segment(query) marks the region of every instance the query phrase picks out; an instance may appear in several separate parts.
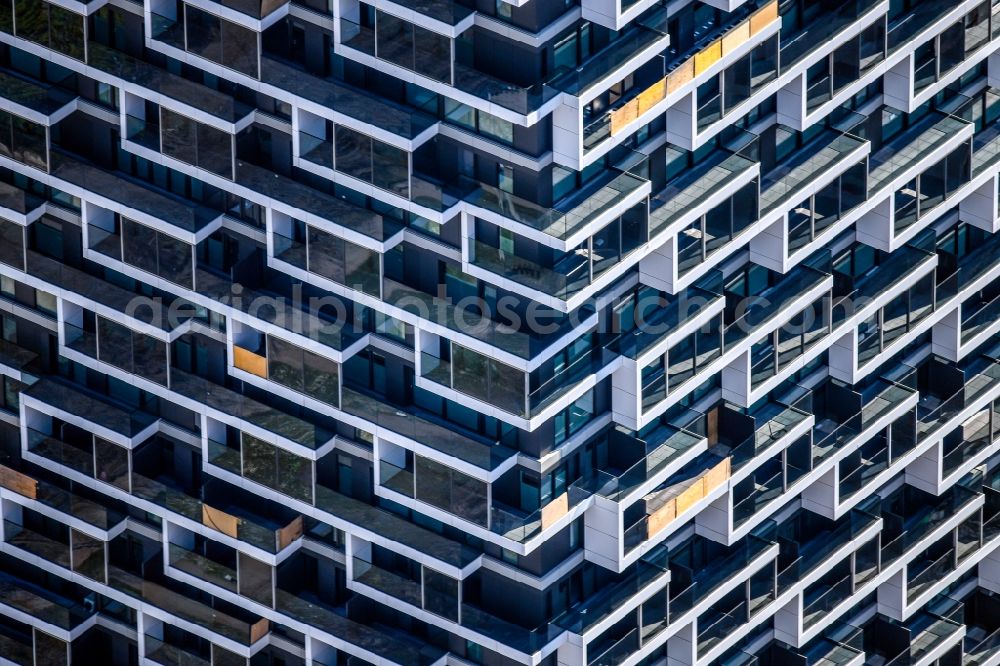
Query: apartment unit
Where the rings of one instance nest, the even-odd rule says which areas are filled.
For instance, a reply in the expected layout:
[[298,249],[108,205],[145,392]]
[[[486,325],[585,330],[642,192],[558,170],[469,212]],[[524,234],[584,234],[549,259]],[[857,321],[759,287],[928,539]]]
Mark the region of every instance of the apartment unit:
[[0,0],[0,664],[147,666],[413,666],[1000,665],[1000,0]]

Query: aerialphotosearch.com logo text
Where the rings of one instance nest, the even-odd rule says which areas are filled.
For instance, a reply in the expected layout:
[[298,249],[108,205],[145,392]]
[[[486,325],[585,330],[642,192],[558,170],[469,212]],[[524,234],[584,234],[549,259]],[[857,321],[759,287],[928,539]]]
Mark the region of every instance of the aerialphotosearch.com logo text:
[[[612,303],[613,316],[600,316],[594,325],[597,302],[588,302],[569,313],[561,313],[535,302],[508,294],[492,300],[469,295],[457,300],[448,298],[445,285],[439,285],[437,297],[417,292],[396,297],[389,304],[367,296],[359,296],[356,302],[331,294],[305,296],[301,282],[293,286],[289,297],[249,292],[239,284],[232,285],[229,293],[213,300],[243,314],[251,321],[256,319],[312,340],[321,342],[341,333],[346,325],[358,333],[373,328],[366,315],[376,308],[389,316],[407,323],[420,320],[442,324],[458,333],[489,341],[485,336],[524,335],[541,338],[574,330],[612,335],[626,335],[638,330],[643,336],[667,334],[724,298],[724,315],[708,316],[699,330],[705,333],[724,327],[727,338],[732,334],[749,334],[783,308],[760,296],[737,297],[729,293],[724,297],[705,292],[690,294],[686,292],[664,299],[654,293]],[[222,328],[222,320],[208,320],[203,308],[179,298],[171,300],[137,295],[127,305],[125,315],[162,329],[172,330],[189,321],[196,320],[207,326]],[[781,327],[781,331],[791,335],[820,330],[847,319],[870,303],[871,299],[832,298],[827,295],[800,309]],[[382,304],[373,308],[365,307],[365,300]]]

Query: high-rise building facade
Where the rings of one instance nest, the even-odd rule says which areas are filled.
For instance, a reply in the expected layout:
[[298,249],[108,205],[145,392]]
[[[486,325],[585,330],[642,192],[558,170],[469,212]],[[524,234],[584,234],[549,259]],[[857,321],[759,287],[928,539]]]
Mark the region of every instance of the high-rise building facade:
[[1000,0],[38,0],[0,0],[0,664],[127,666],[407,666],[1000,665]]

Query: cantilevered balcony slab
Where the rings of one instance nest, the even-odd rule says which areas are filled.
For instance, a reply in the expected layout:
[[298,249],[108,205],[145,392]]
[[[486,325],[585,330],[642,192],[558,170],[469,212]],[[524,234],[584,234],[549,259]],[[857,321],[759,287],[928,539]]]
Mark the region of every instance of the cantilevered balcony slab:
[[547,208],[491,186],[481,184],[478,189],[466,198],[465,205],[468,212],[502,228],[514,226],[520,234],[561,251],[569,251],[609,222],[646,198],[652,192],[649,181],[627,172],[610,173],[595,185],[589,186],[553,208]]
[[122,446],[130,448],[138,445],[156,432],[158,419],[148,413],[137,410],[131,410],[107,400],[100,399],[94,394],[86,393],[67,383],[46,379],[37,382],[21,394],[22,420],[26,428],[32,428],[34,416],[26,414],[26,410],[37,414],[56,417]]
[[0,99],[4,100],[5,110],[36,123],[47,126],[55,125],[75,111],[77,107],[77,97],[62,89],[51,86],[43,86],[15,76],[6,72],[0,71]]

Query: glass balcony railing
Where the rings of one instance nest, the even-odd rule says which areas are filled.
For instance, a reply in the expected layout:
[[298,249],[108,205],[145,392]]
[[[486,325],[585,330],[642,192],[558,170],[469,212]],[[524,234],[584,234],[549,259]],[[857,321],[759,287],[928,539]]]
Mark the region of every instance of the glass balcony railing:
[[806,593],[803,599],[803,608],[802,612],[804,629],[810,628],[833,611],[842,603],[852,595],[852,577],[848,575],[829,585],[824,584],[816,587],[812,594]]
[[132,472],[132,494],[185,517],[198,522],[229,536],[257,547],[269,553],[279,553],[302,534],[301,519],[297,518],[284,526],[273,520],[264,525],[265,518],[258,516],[254,519],[241,515],[234,515],[191,496],[179,489],[157,480]]
[[804,264],[799,264],[776,284],[765,289],[759,294],[749,298],[750,302],[740,317],[726,326],[724,334],[724,347],[731,347],[753,335],[777,316],[787,314],[790,304],[812,290],[816,288],[829,278],[830,274]]
[[483,316],[471,309],[459,308],[450,299],[440,298],[388,278],[383,278],[382,297],[385,302],[420,317],[424,317],[455,332],[474,337],[480,341],[523,359],[532,359],[572,329],[572,322],[568,319],[552,323],[553,332],[542,335],[523,332]]
[[763,216],[783,206],[789,206],[801,200],[803,193],[818,177],[841,166],[849,165],[846,159],[850,154],[865,145],[866,141],[851,135],[828,130],[824,135],[815,139],[761,179],[760,211]]
[[957,562],[955,549],[948,549],[945,553],[930,561],[918,559],[907,563],[907,603],[913,603],[922,594],[937,584],[956,568]]
[[[654,478],[684,453],[705,442],[706,438],[694,429],[690,431],[682,427],[665,425],[653,431],[644,440],[636,439],[644,445],[645,455],[626,470],[616,473],[601,472],[592,479],[582,479],[579,483],[580,487],[585,487],[613,501],[620,502],[626,501],[631,493],[645,483]],[[622,436],[628,436],[624,430],[620,429]]]
[[147,633],[144,637],[145,645],[145,660],[165,666],[211,666],[211,659],[203,657],[164,641]]
[[640,648],[640,628],[634,628],[621,637],[611,643],[592,646],[588,646],[587,666],[616,666],[624,661]]
[[339,519],[364,528],[376,534],[381,538],[396,543],[444,563],[462,569],[477,559],[480,553],[462,544],[400,517],[393,513],[352,498],[318,483],[316,489],[316,507]]
[[55,595],[25,580],[6,573],[0,573],[0,605],[9,607],[64,630],[72,630],[88,619],[97,611],[93,608],[89,609],[69,599]]
[[939,268],[937,273],[938,279],[935,289],[935,301],[942,304],[961,295],[968,297],[975,294],[969,294],[969,286],[991,271],[1000,261],[1000,236],[993,235],[978,245],[974,250],[959,257],[952,255],[956,268],[951,274],[941,279],[944,268]]
[[472,248],[473,252],[472,262],[476,266],[541,293],[548,294],[558,299],[567,300],[587,287],[591,284],[591,275],[587,262],[575,263],[572,268],[562,272],[511,253],[506,253],[498,248],[474,239]]
[[982,453],[994,443],[996,425],[991,423],[991,418],[995,420],[1000,417],[995,409],[987,409],[972,417],[962,426],[960,438],[955,442],[946,437],[941,464],[941,473],[943,478],[956,472],[961,466],[980,457]]
[[697,650],[700,657],[706,653],[728,636],[747,623],[749,619],[749,609],[746,601],[740,601],[737,605],[725,611],[712,610],[698,622]]
[[733,551],[720,560],[712,561],[690,575],[691,582],[685,586],[672,578],[670,585],[670,623],[675,624],[710,594],[714,592],[727,590],[727,583],[746,570],[748,566],[764,554],[774,544],[751,534],[746,539],[735,546]]
[[820,19],[813,22],[792,34],[782,36],[780,50],[780,61],[782,70],[786,71],[820,47],[830,42],[836,34],[854,25],[863,17],[872,12],[879,5],[868,0],[850,0],[831,12],[823,12]]
[[978,626],[970,630],[980,629],[976,636],[965,640],[963,666],[982,666],[987,663],[991,663],[993,658],[1000,654],[1000,627],[990,632],[984,631]]
[[[65,90],[51,86],[43,86],[25,79],[19,78],[5,72],[0,72],[0,98],[19,106],[26,108],[44,116],[49,116],[72,102],[75,98]],[[16,107],[12,112],[17,113]]]
[[[194,288],[197,293],[213,300],[225,307],[233,307],[261,321],[257,328],[264,329],[265,325],[278,327],[295,335],[304,337],[337,351],[343,351],[363,336],[349,322],[333,320],[328,313],[309,309],[307,303],[291,294],[269,290],[266,285],[256,287],[242,284],[234,280],[231,273],[223,273],[202,265],[196,265],[194,269]],[[239,294],[239,298],[233,298],[234,294]],[[266,303],[266,307],[261,307],[261,303]]]
[[107,508],[96,502],[44,481],[32,478],[0,465],[0,485],[6,488],[102,530],[109,530],[126,518],[124,514]]
[[342,409],[346,412],[360,417],[382,427],[426,445],[446,455],[455,457],[487,471],[494,469],[516,454],[514,450],[504,446],[499,442],[490,442],[467,436],[453,429],[422,418],[411,410],[393,406],[365,392],[344,386],[342,390]]
[[961,344],[965,345],[972,341],[976,336],[980,335],[1000,320],[1000,295],[985,302],[971,300],[963,303],[960,336]]
[[78,446],[68,443],[44,433],[28,428],[27,433],[28,451],[89,477],[93,477],[95,468],[92,437],[82,442]]
[[136,410],[131,411],[95,397],[90,394],[79,391],[64,383],[46,379],[36,383],[26,390],[26,394],[43,403],[51,406],[67,414],[80,415],[90,422],[127,437],[134,437],[149,428],[157,419],[152,415]]
[[942,399],[929,395],[922,398],[917,411],[919,439],[924,439],[937,432],[961,411],[976,400],[984,393],[1000,382],[1000,362],[985,358],[976,359],[965,370],[966,384],[960,389],[949,397]]
[[276,606],[278,611],[380,657],[388,662],[399,664],[411,664],[415,666],[429,666],[444,656],[438,648],[415,641],[405,641],[378,629],[347,618],[345,610],[328,606],[317,599],[293,593],[281,588],[276,588]]
[[257,401],[198,376],[184,372],[175,367],[170,367],[170,386],[171,390],[223,414],[242,419],[273,434],[310,449],[317,449],[331,441],[335,435],[324,428]]
[[[519,114],[528,114],[538,110],[545,104],[556,98],[561,91],[548,84],[540,84],[527,88],[499,79],[457,62],[446,60],[442,63],[442,55],[418,48],[406,55],[407,64],[393,61],[394,51],[388,57],[378,49],[375,31],[371,28],[361,25],[342,16],[340,20],[341,44],[346,47],[397,66],[405,67],[420,74],[449,83],[459,90]],[[441,69],[442,64],[448,71]]]
[[777,577],[778,592],[783,592],[799,581],[807,574],[829,559],[832,553],[853,541],[878,521],[879,516],[865,509],[854,509],[831,531],[823,531],[805,543],[799,544],[798,557],[779,571]]
[[952,0],[924,0],[903,13],[888,25],[887,38],[888,53],[893,53],[903,47],[916,35],[929,27],[945,14],[955,9],[956,6]]
[[253,108],[237,101],[234,97],[168,72],[166,70],[95,41],[91,40],[87,45],[87,65],[112,76],[137,85],[145,89],[199,110],[227,122],[234,122],[243,118],[253,112]]
[[214,561],[200,554],[171,543],[169,547],[169,555],[170,565],[201,580],[221,587],[238,594],[237,575],[236,570]]
[[649,182],[628,172],[621,172],[605,180],[585,188],[566,201],[550,208],[542,206],[494,187],[482,184],[465,199],[469,204],[559,239],[564,240],[619,204],[625,199],[634,195]]
[[157,191],[123,174],[107,171],[60,152],[53,151],[51,156],[52,166],[51,172],[56,177],[97,195],[105,197],[125,207],[140,211],[158,219],[169,225],[191,232],[198,232],[220,217],[220,212]]
[[637,21],[633,21],[628,29],[591,57],[585,60],[577,68],[559,74],[550,81],[554,88],[578,97],[583,95],[624,63],[630,63],[642,52],[659,43],[666,47],[668,41],[666,9],[662,9],[646,15]]
[[33,193],[19,187],[4,182],[0,182],[0,207],[12,210],[23,215],[25,215],[36,210],[45,204],[45,199]]
[[889,537],[889,533],[882,533],[881,560],[883,569],[905,555],[917,544],[936,529],[952,518],[964,508],[980,496],[980,494],[960,484],[957,484],[937,502],[925,504],[915,507],[904,516],[900,516],[889,511],[883,511],[883,518],[901,526],[901,533],[894,537]]
[[117,590],[138,600],[152,605],[185,620],[238,643],[249,646],[266,637],[271,629],[268,619],[260,619],[252,623],[237,618],[204,604],[176,591],[152,581],[141,578],[129,572],[114,566],[109,566],[109,584]]
[[594,491],[584,482],[577,482],[570,486],[567,492],[537,510],[531,512],[521,511],[502,505],[495,500],[490,508],[489,521],[490,530],[509,539],[522,543],[536,536],[555,523],[573,508],[591,496]]
[[69,569],[71,565],[70,554],[70,544],[62,542],[9,520],[3,520],[5,542],[65,569]]
[[754,168],[758,163],[738,153],[732,153],[717,163],[713,161],[685,172],[667,184],[665,188],[651,198],[649,218],[649,236],[653,238],[683,216],[695,210],[714,192],[727,189],[730,184]]
[[932,614],[926,614],[909,623],[910,635],[910,646],[885,664],[885,666],[907,666],[918,663],[920,659],[946,642],[956,637],[965,626],[950,619],[936,616]]
[[922,164],[928,155],[953,139],[968,123],[957,117],[935,112],[869,156],[868,197],[871,198],[907,170]]
[[0,634],[0,654],[4,655],[4,658],[19,666],[35,666],[33,646],[29,635],[27,642],[23,642],[11,636]]
[[643,314],[636,328],[618,335],[608,346],[614,352],[631,359],[637,359],[677,330],[682,325],[698,316],[708,307],[720,301],[723,297],[719,294],[696,287],[690,287],[679,294],[676,298],[672,298],[667,305],[653,309],[647,314]]
[[758,454],[772,446],[811,415],[806,408],[810,396],[804,396],[789,404],[778,402],[769,402],[755,411],[751,416],[755,422],[755,429],[753,435],[731,446],[729,451],[734,471],[755,459]]
[[623,579],[604,588],[577,607],[567,611],[555,619],[552,623],[573,633],[581,636],[606,618],[639,593],[666,584],[669,571],[657,563],[641,560]]
[[[934,252],[907,245],[893,252],[872,270],[854,279],[848,278],[853,284],[853,290],[845,296],[837,298],[844,298],[856,308],[860,308],[882,295],[906,276],[914,274],[934,262],[936,257]],[[834,304],[834,324],[838,325],[845,319],[852,315],[851,307],[843,308]]]

